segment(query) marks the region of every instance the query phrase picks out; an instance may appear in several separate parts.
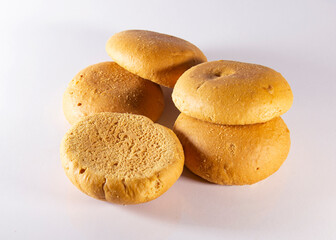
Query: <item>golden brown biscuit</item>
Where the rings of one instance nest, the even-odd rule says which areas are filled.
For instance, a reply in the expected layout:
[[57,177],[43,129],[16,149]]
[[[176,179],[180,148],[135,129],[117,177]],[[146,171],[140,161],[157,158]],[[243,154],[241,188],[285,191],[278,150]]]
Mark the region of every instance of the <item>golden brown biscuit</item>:
[[157,122],[164,108],[164,99],[162,91],[159,85],[135,75],[129,72],[113,62],[102,62],[88,67],[79,72],[72,80],[69,84],[63,96],[63,107],[64,113],[68,121],[72,124],[76,122],[83,117],[94,113],[105,112],[112,112],[131,113],[144,115]]
[[131,72],[142,77],[167,87],[174,87],[175,83],[182,73],[191,67],[200,63],[207,61],[206,57],[204,55],[196,46],[185,40],[172,36],[155,32],[142,30],[129,30],[127,31],[119,32],[111,37],[106,44],[106,50],[109,56],[121,66]]
[[207,62],[196,66],[188,70],[180,77],[175,86],[172,96],[174,102],[176,106],[181,112],[198,119],[211,122],[230,125],[238,125],[251,124],[265,122],[281,115],[287,111],[291,107],[293,100],[293,95],[290,86],[281,74],[267,67],[259,65],[239,62],[221,60],[219,61]]
[[222,125],[199,120],[188,116],[182,113],[177,119],[174,126],[174,131],[179,138],[183,146],[185,154],[185,164],[192,172],[205,179],[214,183],[226,185],[240,185],[253,184],[266,178],[277,171],[287,157],[290,147],[290,135],[286,125],[283,120],[279,117],[265,123],[249,125],[239,126]]
[[61,144],[61,160],[66,174],[74,185],[82,191],[92,197],[120,204],[134,204],[146,202],[157,198],[172,186],[182,173],[184,162],[184,155],[182,147],[176,135],[169,129],[153,122],[145,116],[121,113],[98,113],[84,118],[75,124],[65,135]]

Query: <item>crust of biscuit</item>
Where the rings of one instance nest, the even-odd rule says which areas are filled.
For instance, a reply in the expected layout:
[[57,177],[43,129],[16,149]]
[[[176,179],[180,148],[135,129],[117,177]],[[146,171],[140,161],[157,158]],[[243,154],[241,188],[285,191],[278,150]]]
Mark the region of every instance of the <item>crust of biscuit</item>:
[[172,36],[155,32],[142,30],[127,30],[116,34],[111,37],[106,44],[106,50],[109,56],[121,66],[131,72],[137,75],[167,87],[174,87],[177,80],[187,69],[200,63],[207,61],[207,59],[199,48],[189,42],[179,38]]
[[293,95],[290,86],[281,74],[269,68],[260,65],[231,61],[220,60],[201,64],[194,67],[185,72],[179,79],[174,89],[172,96],[174,102],[177,108],[182,112],[188,115],[201,120],[222,124],[231,125],[240,125],[260,123],[268,121],[285,113],[291,106],[293,102]]
[[240,126],[221,125],[203,121],[190,117],[184,114],[180,114],[175,123],[174,127],[174,131],[180,140],[183,146],[185,154],[185,165],[195,174],[211,182],[224,185],[242,185],[253,184],[266,178],[278,170],[287,157],[290,147],[290,133],[284,121],[279,117],[265,123]]
[[154,121],[158,120],[162,113],[164,108],[164,97],[160,86],[152,82],[135,75],[124,69],[114,62],[102,62],[88,67],[79,72],[72,80],[69,84],[63,96],[63,110],[66,118],[70,124],[73,124],[82,118],[91,114],[102,112],[109,112],[130,113],[143,115],[148,117]]
[[176,135],[169,129],[153,122],[146,117],[138,115],[117,113],[98,113],[84,118],[75,124],[65,135],[61,144],[61,161],[66,174],[73,184],[84,193],[95,198],[119,204],[136,204],[146,202],[157,198],[169,189],[176,181],[182,173],[184,162],[184,156],[183,149]]

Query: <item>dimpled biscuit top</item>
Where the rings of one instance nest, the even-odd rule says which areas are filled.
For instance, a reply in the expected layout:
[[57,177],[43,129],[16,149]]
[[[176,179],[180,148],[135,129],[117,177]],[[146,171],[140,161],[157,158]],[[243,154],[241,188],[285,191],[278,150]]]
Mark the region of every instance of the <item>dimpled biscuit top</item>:
[[221,60],[210,62],[202,63],[186,71],[178,80],[173,91],[172,98],[177,108],[183,113],[195,118],[202,120],[221,124],[232,125],[239,125],[259,123],[268,121],[288,111],[292,104],[293,100],[293,95],[290,86],[281,74],[267,67],[259,65],[232,61]]
[[103,199],[112,202],[126,204],[131,204],[145,202],[153,199],[159,196],[167,190],[178,178],[182,172],[184,161],[184,156],[182,147],[178,139],[172,131],[158,124],[153,123],[150,119],[140,115],[113,113],[100,113],[89,116],[83,119],[74,125],[67,133],[62,141],[61,150],[61,157],[63,166],[67,175],[74,184],[85,193],[96,198]]
[[88,67],[79,72],[72,80],[69,84],[63,96],[63,107],[64,113],[68,121],[72,124],[84,117],[94,113],[105,112],[112,112],[131,113],[144,115],[150,118],[154,121],[158,120],[164,108],[164,99],[162,91],[159,85],[135,75],[124,69],[114,62],[102,62]]
[[129,71],[135,74],[167,87],[174,87],[175,83],[182,73],[191,67],[207,60],[203,53],[196,46],[185,40],[172,36],[155,32],[142,30],[127,30],[113,35],[108,41],[106,45],[106,50],[110,57],[120,65]]

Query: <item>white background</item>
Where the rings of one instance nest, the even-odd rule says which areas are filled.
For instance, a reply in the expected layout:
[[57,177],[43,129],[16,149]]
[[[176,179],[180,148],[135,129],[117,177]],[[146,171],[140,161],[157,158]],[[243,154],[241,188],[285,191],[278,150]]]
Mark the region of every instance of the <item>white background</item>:
[[[336,1],[183,1],[1,1],[0,14],[0,149],[1,156],[0,189],[0,239],[336,239],[336,148],[335,144],[336,92]],[[276,174],[253,186],[234,187],[222,186],[206,183],[186,170],[173,187],[157,200],[136,206],[115,205],[90,198],[75,188],[66,177],[61,166],[59,156],[59,145],[62,137],[69,127],[63,115],[61,104],[62,95],[68,83],[77,72],[88,65],[110,59],[105,52],[105,44],[108,38],[115,33],[127,29],[146,29],[170,34],[189,40],[203,50],[209,60],[228,59],[263,64],[281,72],[291,85],[294,95],[294,106],[283,116],[291,132],[292,145],[288,159]],[[170,89],[165,89],[167,108],[159,122],[171,127],[178,113],[170,101]]]

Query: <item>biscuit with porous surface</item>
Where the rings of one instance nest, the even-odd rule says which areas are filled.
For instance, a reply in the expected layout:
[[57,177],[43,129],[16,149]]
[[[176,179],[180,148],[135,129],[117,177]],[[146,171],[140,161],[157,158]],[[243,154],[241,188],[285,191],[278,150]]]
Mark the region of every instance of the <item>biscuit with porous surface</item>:
[[61,161],[66,174],[73,184],[83,192],[92,197],[120,204],[137,204],[152,200],[160,196],[173,185],[182,173],[184,162],[184,155],[182,146],[173,131],[161,125],[153,123],[149,118],[139,115],[120,113],[97,113],[84,118],[72,126],[63,139],[61,145]]
[[127,30],[113,35],[108,41],[106,45],[106,50],[109,56],[121,66],[131,72],[142,77],[167,87],[174,87],[175,83],[182,73],[191,67],[207,60],[203,53],[196,46],[185,40],[172,36],[155,32],[142,30]]
[[76,122],[82,118],[91,114],[102,112],[111,112],[130,113],[144,115],[148,117],[154,121],[158,120],[162,113],[164,108],[164,97],[160,86],[152,82],[135,75],[124,69],[114,62],[102,62],[88,67],[79,72],[72,80],[69,84],[63,96],[63,109],[67,120],[72,124]]
[[207,62],[196,66],[186,71],[178,80],[173,91],[172,97],[176,106],[181,112],[198,119],[211,122],[230,125],[241,125],[259,123],[268,121],[283,114],[291,107],[293,100],[293,95],[290,86],[281,74],[267,67],[259,65],[232,61],[219,60],[221,61]]
[[287,157],[290,147],[290,133],[284,121],[279,117],[265,123],[240,126],[222,125],[199,120],[188,116],[182,113],[177,119],[174,126],[174,131],[180,140],[183,146],[185,155],[185,165],[195,174],[211,182],[226,185],[242,185],[253,184],[266,178],[278,170]]

